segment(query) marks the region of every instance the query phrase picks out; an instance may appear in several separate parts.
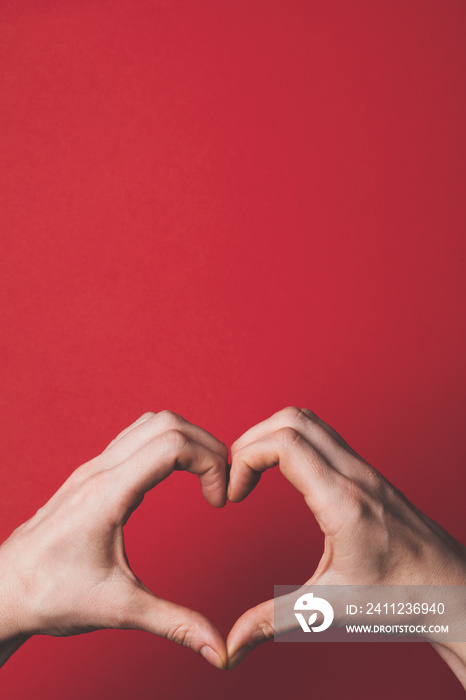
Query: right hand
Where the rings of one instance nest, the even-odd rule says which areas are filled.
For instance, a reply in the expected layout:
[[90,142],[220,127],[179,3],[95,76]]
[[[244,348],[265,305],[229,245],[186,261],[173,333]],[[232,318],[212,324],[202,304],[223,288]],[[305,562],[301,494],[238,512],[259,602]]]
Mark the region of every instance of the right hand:
[[0,589],[2,593],[2,609],[0,613],[0,666],[25,638],[37,633],[58,636],[72,635],[104,628],[131,628],[149,631],[191,648],[219,668],[225,668],[227,660],[225,642],[213,624],[200,613],[156,596],[137,577],[130,568],[124,547],[123,527],[132,513],[141,503],[146,493],[178,468],[198,474],[205,499],[215,507],[222,507],[226,501],[227,447],[211,434],[168,411],[145,414],[120,434],[100,455],[78,468],[44,506],[29,520],[17,528],[0,548]]

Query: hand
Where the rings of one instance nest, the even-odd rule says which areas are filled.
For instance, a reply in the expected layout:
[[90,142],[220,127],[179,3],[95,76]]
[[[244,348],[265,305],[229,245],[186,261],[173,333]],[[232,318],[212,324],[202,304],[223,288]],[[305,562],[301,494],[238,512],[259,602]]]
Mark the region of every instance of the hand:
[[[464,584],[466,580],[466,549],[440,526],[418,510],[376,470],[356,453],[339,434],[309,410],[289,407],[249,430],[232,445],[231,452],[231,467],[228,497],[233,503],[243,500],[254,488],[265,470],[278,464],[282,473],[302,494],[325,536],[324,552],[316,570],[306,583],[317,585],[343,584],[352,585]],[[229,669],[241,662],[248,652],[274,635],[274,600],[269,600],[244,613],[235,624],[227,638]],[[443,646],[440,652],[458,675],[463,674],[452,654],[466,662],[465,645],[452,644]]]
[[220,669],[227,665],[225,642],[216,628],[201,614],[158,597],[149,591],[131,570],[125,552],[123,527],[132,513],[141,503],[146,493],[178,468],[198,475],[204,497],[215,507],[224,506],[226,499],[227,447],[209,433],[167,410],[157,414],[147,413],[126,429],[97,457],[79,467],[45,505],[29,520],[16,529],[0,549],[0,589],[2,593],[2,610],[0,614],[0,664],[28,637],[35,634],[67,636],[104,628],[131,628],[149,631],[191,648]]

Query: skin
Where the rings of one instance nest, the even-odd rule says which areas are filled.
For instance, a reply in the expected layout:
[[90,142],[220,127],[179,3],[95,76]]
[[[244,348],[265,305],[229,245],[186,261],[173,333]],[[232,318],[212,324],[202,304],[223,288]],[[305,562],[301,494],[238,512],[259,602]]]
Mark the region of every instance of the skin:
[[[324,552],[318,567],[306,583],[323,585],[466,584],[466,549],[436,523],[419,511],[330,427],[309,410],[288,407],[247,431],[231,447],[231,467],[228,484],[228,448],[211,434],[168,411],[145,414],[123,432],[99,456],[78,468],[42,509],[14,531],[0,548],[0,589],[4,603],[0,612],[0,665],[33,634],[65,636],[106,628],[142,629],[194,649],[218,668],[234,668],[253,648],[274,637],[274,600],[269,600],[245,612],[234,625],[225,643],[217,629],[201,614],[156,596],[138,579],[129,566],[124,547],[123,526],[142,501],[145,493],[180,468],[198,475],[204,497],[215,507],[222,507],[227,499],[239,503],[253,490],[265,470],[278,464],[283,475],[300,491],[325,535]],[[466,685],[466,644],[433,644],[464,685]]]
[[16,529],[0,549],[0,589],[10,603],[0,611],[0,663],[4,662],[30,635],[43,634],[58,636],[73,635],[104,628],[140,629],[168,638],[201,654],[216,667],[224,668],[227,662],[225,642],[216,628],[202,614],[160,598],[150,592],[132,571],[125,553],[123,527],[146,493],[178,468],[198,475],[204,497],[215,507],[222,507],[226,502],[227,447],[209,433],[168,411],[143,415],[116,438],[101,455],[79,467],[45,505],[29,520]]
[[[309,410],[288,407],[247,431],[231,447],[231,465],[228,493],[230,502],[242,501],[257,484],[266,469],[278,465],[282,474],[299,490],[325,536],[324,552],[316,570],[304,585],[462,585],[466,584],[466,548],[440,526],[417,509],[375,469],[354,451],[336,431]],[[227,638],[228,668],[234,668],[253,648],[274,637],[274,600],[269,600],[245,612],[234,625]],[[466,687],[466,643],[433,644],[459,679]]]

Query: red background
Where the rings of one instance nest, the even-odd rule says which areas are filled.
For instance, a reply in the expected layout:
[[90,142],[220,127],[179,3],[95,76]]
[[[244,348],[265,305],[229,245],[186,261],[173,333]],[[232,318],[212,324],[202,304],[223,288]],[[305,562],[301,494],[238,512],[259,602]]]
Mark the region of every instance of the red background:
[[[76,466],[97,454],[115,434],[146,410],[173,409],[230,443],[253,424],[290,403],[312,408],[425,511],[458,537],[464,537],[465,223],[466,6],[463,0],[317,2],[293,0],[145,0],[17,2],[1,2],[1,236],[2,411],[1,538],[40,507]],[[263,645],[232,673],[218,673],[190,651],[143,632],[106,631],[69,639],[33,638],[0,671],[5,698],[187,698],[289,697],[412,698],[463,697],[459,683],[428,644]],[[217,511],[202,500],[197,478],[177,473],[149,496],[127,526],[127,548],[134,570],[154,592],[204,611],[225,635],[241,611],[273,595],[273,585],[306,581],[321,555],[322,536],[301,498],[276,472],[268,473],[248,501]]]

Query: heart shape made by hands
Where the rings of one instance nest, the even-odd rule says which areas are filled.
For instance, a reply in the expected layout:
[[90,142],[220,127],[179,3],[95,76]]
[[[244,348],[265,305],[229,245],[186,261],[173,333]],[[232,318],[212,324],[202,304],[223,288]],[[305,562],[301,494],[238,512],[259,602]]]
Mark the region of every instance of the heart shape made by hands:
[[[168,475],[174,469],[183,469],[198,474],[204,496],[213,506],[222,507],[226,498],[233,503],[241,501],[255,488],[265,470],[278,465],[282,473],[303,496],[325,536],[324,552],[316,569],[304,586],[340,584],[370,584],[380,579],[380,542],[387,534],[366,514],[380,510],[379,491],[381,484],[388,484],[375,469],[357,454],[333,428],[320,419],[311,410],[288,407],[248,430],[231,447],[231,467],[228,463],[228,448],[211,434],[170,412],[147,415],[117,438],[109,447],[118,450],[119,459],[128,458],[134,446],[130,445],[131,440],[151,437],[158,443],[163,439],[166,461],[158,462],[155,476],[151,468],[138,486],[137,492],[142,494]],[[175,631],[158,627],[151,630],[189,646],[203,654],[209,661],[220,668],[234,668],[253,648],[277,634],[298,627],[295,617],[279,624],[276,618],[275,601],[271,599],[245,612],[234,624],[225,642],[216,628],[203,615],[175,606],[168,613],[178,618]],[[136,507],[133,502],[128,508],[129,513]],[[369,538],[368,528],[373,528]]]
[[226,640],[203,614],[157,597],[134,575],[125,552],[123,526],[147,493],[175,470],[185,470],[198,475],[204,497],[215,507],[244,500],[255,487],[264,471],[277,465],[285,478],[301,493],[325,536],[324,550],[318,566],[304,586],[327,585],[419,584],[437,580],[432,572],[448,571],[450,583],[462,583],[462,564],[458,565],[454,538],[439,537],[440,527],[421,513],[330,427],[309,410],[288,407],[246,431],[231,447],[230,461],[228,448],[208,432],[169,411],[145,414],[118,435],[100,455],[76,469],[62,486],[31,519],[16,529],[0,549],[0,571],[15,573],[9,589],[15,592],[14,606],[22,610],[21,625],[13,633],[21,638],[36,634],[68,635],[105,628],[128,628],[146,630],[192,648],[218,668],[233,668],[257,645],[297,625],[295,618],[277,619],[276,600],[271,599],[245,612],[234,624]]

